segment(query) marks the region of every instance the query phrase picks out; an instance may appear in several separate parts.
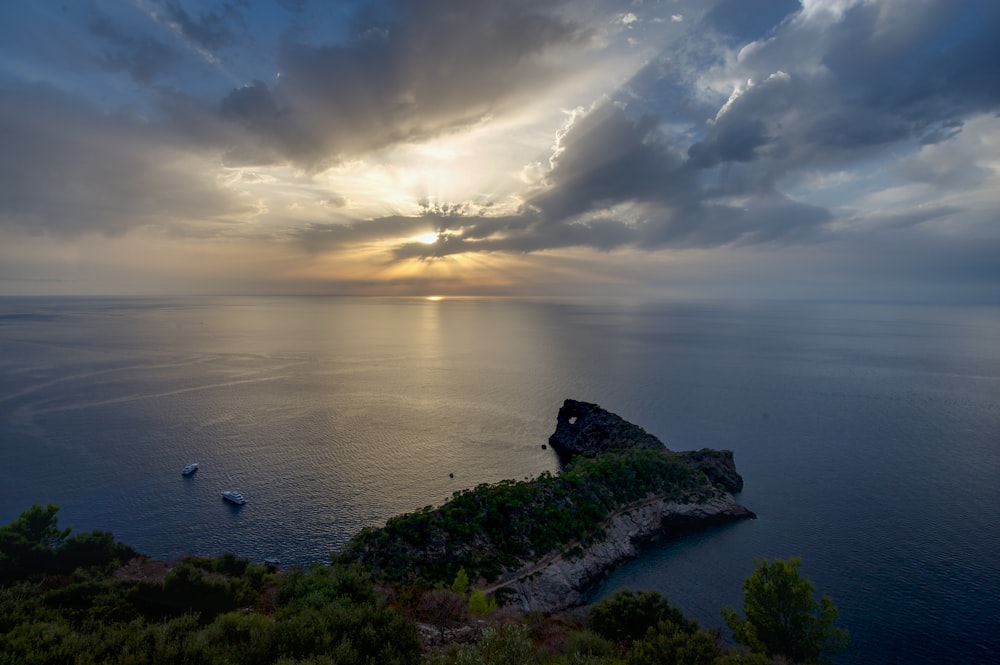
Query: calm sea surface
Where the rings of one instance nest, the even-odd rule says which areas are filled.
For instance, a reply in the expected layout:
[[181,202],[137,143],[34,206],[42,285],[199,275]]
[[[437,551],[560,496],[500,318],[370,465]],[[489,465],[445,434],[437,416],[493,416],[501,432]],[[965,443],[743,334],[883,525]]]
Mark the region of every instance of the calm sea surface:
[[[801,556],[803,573],[836,602],[853,643],[838,663],[1000,663],[1000,312],[998,308],[766,303],[560,303],[468,299],[232,298],[0,298],[0,522],[7,523],[33,503],[59,504],[61,524],[79,530],[104,529],[153,557],[234,552],[252,559],[274,556],[294,565],[324,559],[363,527],[448,498],[456,489],[558,469],[551,450],[542,450],[564,397],[596,402],[651,431],[674,449],[732,448],[747,485],[740,498],[760,519],[663,541],[609,577],[597,595],[623,588],[653,588],[707,626],[720,626],[719,607],[741,604],[740,584],[759,557]],[[238,510],[221,501],[220,490],[241,490],[250,503]],[[183,479],[179,469],[196,460],[202,469]]]

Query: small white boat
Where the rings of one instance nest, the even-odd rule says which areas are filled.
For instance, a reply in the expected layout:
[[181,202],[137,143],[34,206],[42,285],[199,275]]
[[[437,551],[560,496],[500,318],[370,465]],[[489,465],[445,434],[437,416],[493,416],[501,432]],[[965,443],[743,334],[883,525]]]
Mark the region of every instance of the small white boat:
[[199,467],[198,463],[192,463],[185,466],[182,470],[182,475],[187,476],[192,475],[196,471],[197,471]]
[[221,495],[225,500],[237,505],[243,505],[247,503],[247,502],[240,492],[232,490],[228,490],[221,493]]

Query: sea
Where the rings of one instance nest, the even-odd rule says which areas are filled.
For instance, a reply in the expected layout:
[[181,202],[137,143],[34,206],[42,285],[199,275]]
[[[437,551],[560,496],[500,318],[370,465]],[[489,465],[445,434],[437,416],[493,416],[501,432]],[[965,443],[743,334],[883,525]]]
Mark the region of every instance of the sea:
[[[832,302],[595,300],[206,296],[202,297],[0,297],[0,523],[8,523],[33,504],[58,504],[60,524],[78,531],[105,530],[150,556],[167,559],[232,552],[255,561],[274,556],[285,566],[325,561],[363,527],[382,525],[390,516],[444,502],[456,491],[506,479],[528,479],[560,467],[547,441],[564,398],[594,402],[645,428],[672,449],[731,448],[746,485],[737,498],[759,518],[660,540],[608,577],[594,593],[595,600],[623,589],[655,589],[707,628],[724,628],[720,607],[742,607],[741,583],[760,559],[800,557],[802,574],[839,607],[838,624],[850,630],[850,647],[835,663],[1000,663],[1000,307]],[[244,493],[248,505],[232,507],[219,494],[230,488]],[[191,461],[201,466],[190,478],[179,473]]]

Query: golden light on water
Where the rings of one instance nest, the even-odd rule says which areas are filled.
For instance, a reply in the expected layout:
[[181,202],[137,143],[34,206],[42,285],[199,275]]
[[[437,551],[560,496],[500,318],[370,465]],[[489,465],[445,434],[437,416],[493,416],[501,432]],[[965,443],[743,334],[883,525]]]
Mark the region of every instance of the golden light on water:
[[426,300],[431,301],[439,301],[444,300],[442,296],[433,295],[435,296],[428,296],[427,295]]

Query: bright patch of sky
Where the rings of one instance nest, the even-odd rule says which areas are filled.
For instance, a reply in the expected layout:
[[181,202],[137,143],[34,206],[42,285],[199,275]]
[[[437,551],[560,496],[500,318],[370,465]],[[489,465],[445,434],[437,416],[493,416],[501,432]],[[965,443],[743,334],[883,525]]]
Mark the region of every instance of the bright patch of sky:
[[63,4],[13,0],[0,5],[0,229],[0,293],[236,292],[538,294],[639,293],[735,296],[899,297],[950,294],[964,300],[999,293],[1000,93],[994,66],[1000,59],[1000,5],[989,0],[643,0],[504,0],[381,0],[331,3],[318,0],[102,0]]

